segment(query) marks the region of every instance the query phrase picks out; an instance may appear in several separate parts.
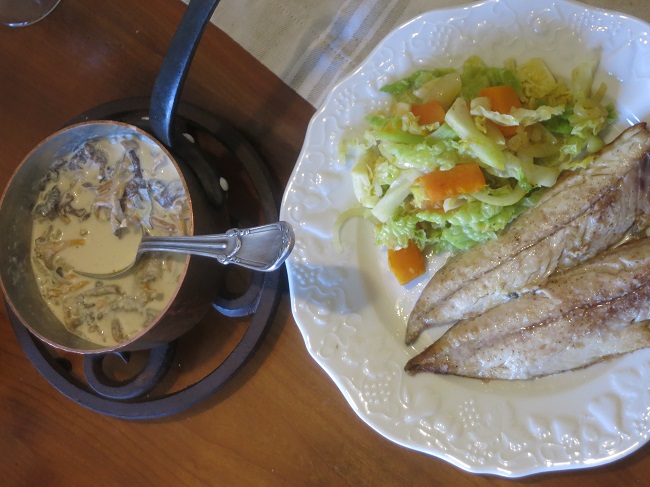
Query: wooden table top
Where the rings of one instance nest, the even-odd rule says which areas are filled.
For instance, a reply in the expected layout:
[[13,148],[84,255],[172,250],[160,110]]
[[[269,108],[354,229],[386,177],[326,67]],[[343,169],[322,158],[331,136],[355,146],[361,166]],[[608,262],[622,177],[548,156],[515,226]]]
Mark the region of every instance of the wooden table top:
[[[539,475],[515,480],[467,473],[443,461],[393,444],[368,427],[351,409],[339,390],[309,355],[291,313],[288,294],[285,289],[272,324],[257,353],[233,379],[203,403],[177,415],[153,420],[126,420],[95,413],[56,391],[31,363],[18,342],[4,307],[0,309],[0,480],[4,486],[167,485],[355,485],[437,485],[441,486],[514,485],[572,486],[577,484],[598,487],[647,485],[650,474],[650,450],[646,447],[617,462],[593,469]],[[2,128],[0,182],[3,188],[20,161],[37,143],[75,117],[98,104],[128,97],[150,95],[163,55],[186,7],[177,0],[64,0],[48,18],[32,26],[18,29],[0,28],[0,124]],[[313,108],[213,25],[205,33],[185,85],[183,99],[228,120],[246,136],[269,164],[280,186],[286,184],[300,151]],[[200,357],[193,366],[201,368]]]

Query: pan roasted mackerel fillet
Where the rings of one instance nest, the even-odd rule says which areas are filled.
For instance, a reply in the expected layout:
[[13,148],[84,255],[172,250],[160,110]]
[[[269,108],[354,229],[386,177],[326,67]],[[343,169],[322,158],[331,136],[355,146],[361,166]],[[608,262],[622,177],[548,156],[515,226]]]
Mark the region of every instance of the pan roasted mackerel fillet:
[[553,275],[539,288],[489,310],[480,316],[456,323],[430,347],[407,363],[405,368],[410,374],[423,371],[489,379],[526,379],[543,376],[586,366],[607,358],[650,346],[650,237],[645,237],[610,249],[571,269]]
[[600,152],[592,163],[585,169],[563,174],[557,184],[548,190],[536,206],[522,214],[509,225],[498,238],[480,244],[451,258],[433,277],[424,289],[409,318],[405,342],[410,345],[427,327],[453,324],[460,320],[476,316],[538,284],[555,271],[569,268],[620,241],[624,235],[637,227],[646,228],[650,204],[650,194],[646,186],[650,171],[648,156],[650,149],[650,133],[643,122],[627,129]]

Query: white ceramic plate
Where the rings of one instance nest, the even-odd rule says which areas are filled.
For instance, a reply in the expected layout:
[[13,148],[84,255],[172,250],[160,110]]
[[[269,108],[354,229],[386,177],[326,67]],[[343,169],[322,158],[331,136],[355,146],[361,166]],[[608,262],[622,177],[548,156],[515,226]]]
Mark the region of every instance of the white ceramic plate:
[[339,139],[350,130],[364,131],[364,116],[370,111],[388,106],[388,98],[378,88],[421,67],[459,67],[468,56],[478,54],[490,65],[501,65],[509,56],[521,60],[540,55],[557,75],[569,77],[572,68],[583,58],[599,50],[603,53],[596,82],[605,81],[621,115],[617,129],[650,117],[650,26],[638,20],[571,2],[556,0],[491,0],[468,7],[427,13],[400,27],[381,42],[361,66],[335,88],[310,123],[303,149],[284,196],[280,217],[290,222],[296,230],[296,247],[287,263],[293,313],[310,353],[334,381],[356,413],[377,432],[400,445],[436,456],[468,471],[514,477],[546,471],[589,467],[617,460],[644,445],[650,433],[650,350],[646,350],[582,370],[526,382],[482,381],[428,374],[411,377],[403,372],[405,362],[439,336],[443,330],[426,331],[412,348],[404,345],[405,319],[431,273],[404,288],[397,285],[387,268],[385,252],[374,245],[371,225],[361,219],[353,219],[343,226],[341,251],[332,243],[337,216],[355,204],[348,167],[337,160]]

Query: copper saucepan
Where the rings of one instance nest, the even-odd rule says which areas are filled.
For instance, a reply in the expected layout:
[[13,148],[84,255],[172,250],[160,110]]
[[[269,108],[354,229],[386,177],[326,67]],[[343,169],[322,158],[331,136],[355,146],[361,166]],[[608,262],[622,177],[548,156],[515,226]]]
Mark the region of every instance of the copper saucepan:
[[151,139],[169,156],[181,176],[191,210],[190,236],[223,232],[228,229],[226,215],[222,208],[227,197],[227,185],[212,166],[206,162],[197,147],[176,131],[174,120],[182,86],[201,36],[219,0],[191,0],[164,59],[152,93],[149,116],[151,127],[157,141],[145,132],[131,125],[113,121],[86,122],[66,128],[50,136],[29,153],[16,170],[6,188],[0,204],[0,279],[7,304],[22,323],[37,337],[56,348],[79,353],[103,353],[118,350],[133,350],[146,349],[176,339],[193,327],[210,307],[215,298],[216,288],[215,284],[223,268],[216,260],[188,255],[180,282],[166,308],[140,333],[117,345],[106,347],[87,341],[68,331],[58,320],[41,297],[31,268],[30,253],[32,234],[32,210],[38,194],[37,184],[58,155],[67,152],[87,139],[128,134]]

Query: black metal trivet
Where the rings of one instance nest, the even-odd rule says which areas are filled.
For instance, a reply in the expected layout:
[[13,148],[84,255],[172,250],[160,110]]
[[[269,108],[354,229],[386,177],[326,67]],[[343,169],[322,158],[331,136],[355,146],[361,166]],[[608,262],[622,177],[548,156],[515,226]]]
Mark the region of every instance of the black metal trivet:
[[[167,377],[182,366],[175,358],[178,349],[183,347],[184,336],[169,344],[145,351],[86,355],[82,358],[83,379],[70,360],[36,338],[25,328],[7,306],[8,314],[18,340],[29,359],[44,377],[59,391],[82,406],[109,416],[131,419],[159,418],[184,411],[211,396],[239,371],[255,351],[273,319],[280,295],[280,270],[270,273],[251,272],[238,280],[238,291],[225,290],[213,304],[218,316],[229,318],[244,318],[248,323],[235,345],[222,361],[176,391],[165,382]],[[233,128],[212,114],[192,105],[180,104],[176,117],[176,128],[203,149],[203,144],[234,164],[219,168],[231,185],[230,195],[247,201],[234,201],[229,207],[234,226],[245,226],[278,221],[278,203],[271,176],[262,160],[249,143]],[[114,120],[135,125],[150,132],[148,120],[149,97],[118,100],[94,108],[73,120],[69,124],[93,120]],[[125,364],[137,362],[136,371],[129,371],[127,377],[117,377],[107,371],[106,363],[117,361],[116,357]],[[256,199],[256,216],[239,210],[250,205],[251,198]],[[232,186],[237,183],[250,187],[248,192]]]

